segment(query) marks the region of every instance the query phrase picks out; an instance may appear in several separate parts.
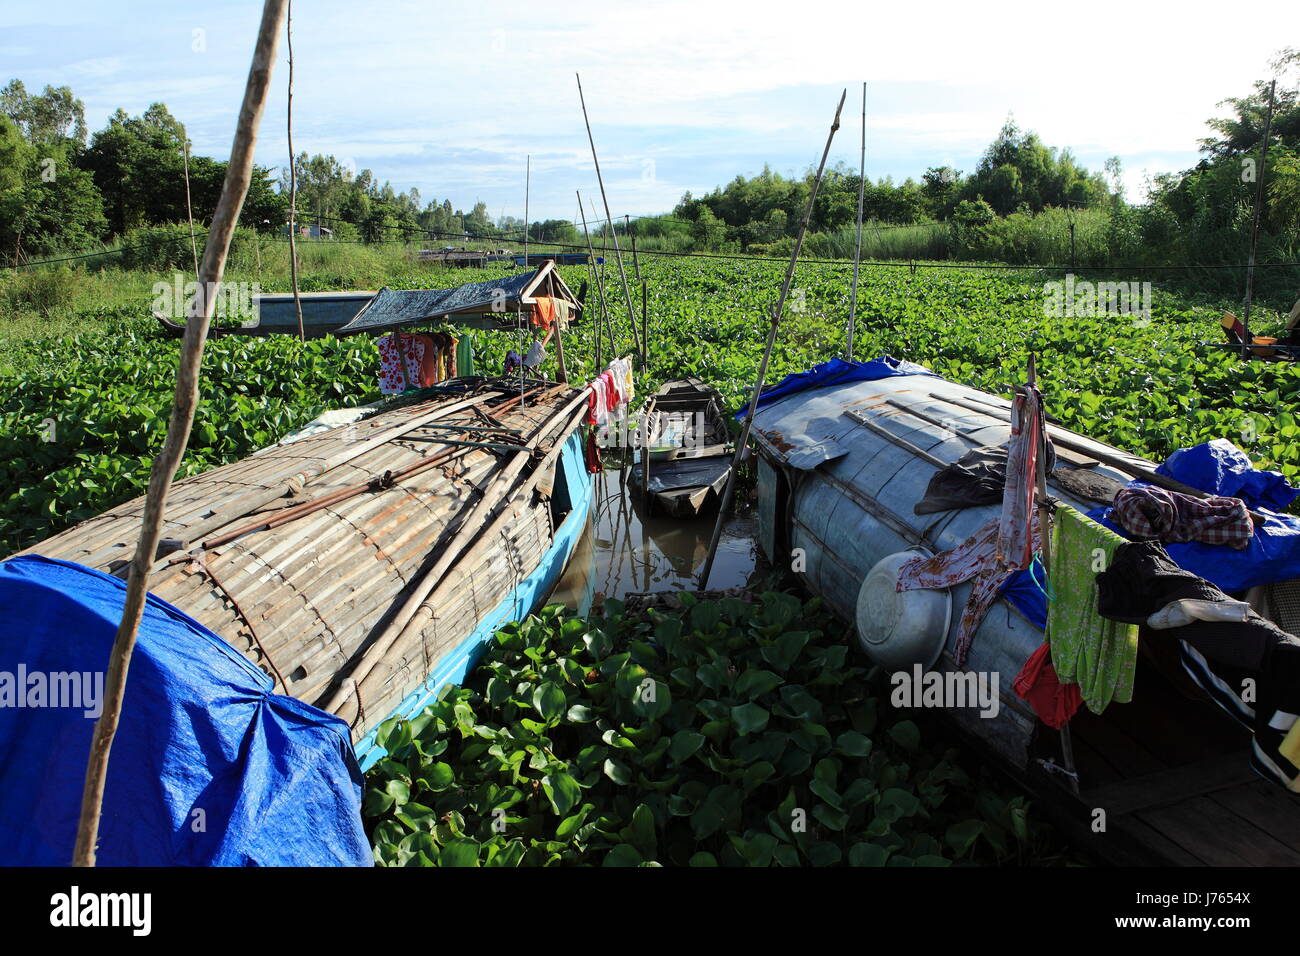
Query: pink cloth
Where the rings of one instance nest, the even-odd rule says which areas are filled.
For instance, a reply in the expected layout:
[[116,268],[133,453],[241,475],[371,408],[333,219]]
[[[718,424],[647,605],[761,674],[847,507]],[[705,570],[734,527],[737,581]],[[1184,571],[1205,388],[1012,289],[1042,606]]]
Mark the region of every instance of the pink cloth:
[[[927,558],[920,555],[900,567],[896,589],[900,591],[919,589],[943,589],[971,580],[972,588],[960,619],[955,649],[956,663],[964,667],[974,635],[1006,581],[1018,568],[1002,561],[996,552],[1001,521],[1000,517],[990,519],[957,548]],[[1042,547],[1038,514],[1034,509],[1032,516],[1031,550]]]
[[1039,444],[1042,439],[1044,425],[1041,398],[1036,388],[1026,387],[1017,389],[1013,405],[1002,509],[1000,516],[995,554],[1000,563],[1018,570],[1029,566],[1033,552],[1029,530],[1029,516],[1034,510]]

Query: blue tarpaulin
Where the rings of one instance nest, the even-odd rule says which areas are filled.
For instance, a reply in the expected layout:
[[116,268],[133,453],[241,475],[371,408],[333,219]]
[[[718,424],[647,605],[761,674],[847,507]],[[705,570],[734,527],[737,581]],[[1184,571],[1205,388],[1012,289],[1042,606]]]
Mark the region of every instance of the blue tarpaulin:
[[1226,439],[1216,439],[1190,448],[1177,450],[1156,471],[1163,476],[1175,478],[1192,487],[1221,496],[1242,498],[1251,509],[1266,508],[1278,511],[1286,508],[1299,494],[1279,472],[1255,469],[1247,455]]
[[[1194,542],[1164,544],[1167,552],[1180,567],[1207,580],[1226,593],[1238,593],[1259,585],[1300,578],[1300,518],[1280,513],[1273,509],[1287,505],[1299,494],[1279,473],[1254,469],[1246,455],[1226,440],[1219,439],[1176,452],[1156,471],[1210,494],[1240,498],[1252,509],[1265,517],[1263,525],[1257,525],[1249,547],[1243,550]],[[1001,592],[1032,621],[1045,618],[1045,597],[1026,571],[1015,572]],[[1098,507],[1086,515],[1124,537],[1130,537],[1109,519],[1110,507]],[[1134,487],[1150,484],[1136,479],[1128,485]]]
[[[806,390],[859,381],[870,381],[902,375],[932,375],[937,374],[922,366],[905,360],[898,360],[886,355],[878,359],[866,362],[851,362],[836,358],[820,364],[807,371],[788,375],[783,380],[760,393],[757,408],[762,408],[784,396]],[[738,419],[743,419],[749,410],[747,405],[734,415]]]
[[[151,595],[148,599],[128,674],[123,710],[110,757],[97,858],[101,865],[371,865],[372,859],[360,819],[362,781],[346,723],[295,699],[271,693],[274,682],[221,638],[169,604]],[[22,555],[0,565],[0,865],[66,865],[71,860],[92,731],[103,699],[103,680],[125,598],[126,582],[74,563]]]

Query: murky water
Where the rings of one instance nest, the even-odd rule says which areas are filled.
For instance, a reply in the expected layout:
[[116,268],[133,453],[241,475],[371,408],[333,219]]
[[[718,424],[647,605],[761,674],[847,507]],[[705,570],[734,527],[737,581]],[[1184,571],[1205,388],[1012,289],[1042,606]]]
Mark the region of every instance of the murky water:
[[[593,605],[598,605],[606,598],[621,598],[628,593],[696,589],[698,585],[695,579],[705,560],[717,513],[712,511],[699,518],[684,520],[645,514],[643,502],[634,498],[625,484],[627,472],[609,469],[593,477],[595,497],[591,520],[566,571],[549,599],[586,613]],[[752,513],[728,515],[709,583],[710,590],[743,586],[755,568],[758,551],[756,518]]]

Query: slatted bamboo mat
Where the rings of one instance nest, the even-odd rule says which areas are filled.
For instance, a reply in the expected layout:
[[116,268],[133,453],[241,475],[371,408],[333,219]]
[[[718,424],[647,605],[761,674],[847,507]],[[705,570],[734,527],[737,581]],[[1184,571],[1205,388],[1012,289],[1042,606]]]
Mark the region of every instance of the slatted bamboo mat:
[[[176,483],[169,499],[163,539],[171,539],[153,565],[149,590],[210,628],[274,678],[278,690],[320,705],[337,686],[339,676],[364,650],[447,547],[459,547],[467,517],[488,491],[503,496],[491,509],[512,508],[515,517],[487,550],[454,569],[464,579],[421,627],[418,643],[398,645],[351,721],[358,738],[424,679],[442,653],[471,633],[483,614],[497,606],[538,564],[553,538],[551,510],[541,494],[520,495],[516,480],[491,487],[508,462],[536,447],[522,474],[535,467],[535,458],[562,442],[572,430],[571,414],[556,415],[579,394],[567,386],[537,386],[520,406],[517,387],[500,382],[416,402],[261,452]],[[26,552],[73,561],[123,577],[138,536],[144,500],[139,497],[34,546]],[[274,527],[256,527],[296,508],[302,513]],[[433,460],[434,464],[403,477],[384,478]],[[493,443],[491,448],[453,442]]]

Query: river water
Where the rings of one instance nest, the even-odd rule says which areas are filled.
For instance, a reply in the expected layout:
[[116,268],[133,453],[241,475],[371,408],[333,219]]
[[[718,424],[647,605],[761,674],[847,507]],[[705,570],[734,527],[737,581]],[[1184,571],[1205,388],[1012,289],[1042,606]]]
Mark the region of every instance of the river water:
[[[632,496],[626,485],[627,470],[607,470],[594,476],[594,507],[588,526],[565,572],[548,601],[560,603],[584,613],[608,598],[622,598],[628,593],[669,591],[698,588],[695,577],[703,565],[716,518],[716,509],[694,519],[679,519],[645,514],[644,502]],[[728,515],[709,583],[710,590],[743,586],[754,570],[758,551],[756,516],[751,512]]]

